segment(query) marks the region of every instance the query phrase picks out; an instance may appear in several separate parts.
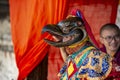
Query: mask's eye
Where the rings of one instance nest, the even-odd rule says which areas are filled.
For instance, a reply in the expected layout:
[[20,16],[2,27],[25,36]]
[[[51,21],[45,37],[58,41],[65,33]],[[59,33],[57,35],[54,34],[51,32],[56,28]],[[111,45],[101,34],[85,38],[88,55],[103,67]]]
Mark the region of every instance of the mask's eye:
[[70,24],[70,22],[66,22],[65,21],[64,26],[69,26]]
[[81,22],[79,21],[75,22],[73,22],[69,25],[75,27],[81,27],[85,25]]

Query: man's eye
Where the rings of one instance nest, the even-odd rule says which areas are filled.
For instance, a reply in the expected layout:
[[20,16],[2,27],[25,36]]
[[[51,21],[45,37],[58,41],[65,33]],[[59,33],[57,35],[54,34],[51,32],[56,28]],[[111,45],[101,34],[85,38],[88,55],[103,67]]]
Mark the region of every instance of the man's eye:
[[109,36],[105,38],[108,40],[113,39],[111,38],[113,37]]
[[111,39],[113,37],[109,36],[108,35],[108,39]]

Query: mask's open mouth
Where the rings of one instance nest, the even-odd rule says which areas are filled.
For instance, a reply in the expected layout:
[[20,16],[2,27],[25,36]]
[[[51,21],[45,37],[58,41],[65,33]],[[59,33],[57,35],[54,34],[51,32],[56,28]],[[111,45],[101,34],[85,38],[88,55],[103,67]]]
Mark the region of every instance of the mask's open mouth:
[[[57,33],[52,30],[49,30],[49,33],[55,36],[58,40],[57,41],[53,41],[48,39],[44,39],[48,44],[58,47],[62,47],[69,46],[76,43],[81,41],[86,37],[86,33],[84,29],[80,28],[82,29],[78,28],[80,29],[76,29],[67,34],[65,34],[61,32],[57,32]],[[49,26],[48,25],[48,27],[49,27]],[[44,30],[43,29],[43,31],[44,31]],[[46,32],[46,31],[45,30],[45,32]]]

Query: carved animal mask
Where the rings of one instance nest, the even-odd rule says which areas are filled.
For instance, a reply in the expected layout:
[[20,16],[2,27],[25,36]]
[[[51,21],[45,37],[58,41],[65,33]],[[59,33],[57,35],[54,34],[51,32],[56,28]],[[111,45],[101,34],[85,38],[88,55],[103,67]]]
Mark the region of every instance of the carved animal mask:
[[69,46],[75,44],[77,44],[79,41],[79,43],[83,40],[84,40],[87,35],[85,29],[83,20],[79,17],[70,17],[66,19],[61,21],[57,24],[56,25],[52,24],[51,24],[44,26],[43,30],[42,28],[42,33],[47,32],[59,39],[59,41],[54,41],[46,39],[44,39],[47,43],[53,46],[58,47],[62,47]]

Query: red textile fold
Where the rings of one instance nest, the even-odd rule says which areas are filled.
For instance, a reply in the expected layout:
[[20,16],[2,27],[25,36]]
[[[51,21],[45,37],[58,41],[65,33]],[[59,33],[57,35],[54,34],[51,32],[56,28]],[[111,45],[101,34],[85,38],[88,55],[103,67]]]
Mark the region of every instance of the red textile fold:
[[60,20],[64,18],[65,14],[67,8],[65,8],[66,4],[66,0],[55,1],[53,0],[9,0],[10,6],[10,16],[11,26],[12,38],[14,46],[14,51],[15,53],[17,66],[19,70],[19,73],[18,80],[21,80],[25,78],[42,60],[47,53],[49,49],[49,47],[43,40],[44,37],[48,37],[50,40],[51,36],[47,35],[43,35],[42,37],[41,32],[42,28],[47,24],[54,24],[58,22]]

